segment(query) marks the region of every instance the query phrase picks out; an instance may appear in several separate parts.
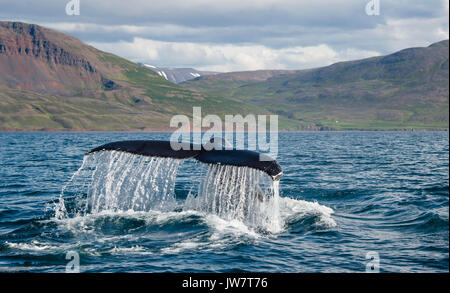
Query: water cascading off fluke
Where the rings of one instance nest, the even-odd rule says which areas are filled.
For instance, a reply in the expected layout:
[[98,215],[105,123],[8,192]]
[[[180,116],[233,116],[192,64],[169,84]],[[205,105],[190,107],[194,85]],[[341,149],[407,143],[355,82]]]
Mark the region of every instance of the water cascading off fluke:
[[216,215],[226,220],[231,221],[237,220],[253,227],[260,227],[272,231],[281,229],[282,224],[279,213],[278,194],[278,181],[274,181],[266,174],[258,170],[247,167],[241,167],[210,164],[205,175],[200,179],[198,191],[196,195],[190,194],[186,200],[184,205],[184,209],[201,211],[207,213]]
[[[139,156],[123,152],[111,151],[106,151],[85,156],[82,165],[63,189],[57,208],[57,217],[72,216],[80,216],[108,211],[116,212],[121,211],[141,211],[158,210],[165,211],[174,209],[177,205],[174,193],[175,181],[178,168],[182,161],[176,159]],[[66,205],[68,193],[71,195],[69,207]]]
[[[226,220],[237,220],[253,226],[277,227],[281,225],[278,208],[278,183],[282,173],[281,168],[275,160],[260,162],[258,152],[235,150],[190,150],[172,151],[169,142],[159,141],[126,141],[107,144],[94,149],[86,154],[81,167],[63,189],[56,211],[58,217],[101,213],[105,211],[148,211],[152,210],[169,211],[181,208],[185,210],[194,210],[216,215]],[[198,180],[198,189],[196,194],[190,194],[185,201],[177,201],[175,194],[176,175],[183,160],[192,158],[207,166],[206,172]],[[65,194],[71,188],[74,195],[70,209],[65,204]]]

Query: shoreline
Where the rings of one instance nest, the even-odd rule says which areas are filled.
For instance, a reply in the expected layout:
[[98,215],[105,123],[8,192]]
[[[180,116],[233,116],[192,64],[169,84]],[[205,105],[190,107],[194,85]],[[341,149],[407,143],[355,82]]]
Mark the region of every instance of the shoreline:
[[[162,129],[158,130],[68,130],[21,130],[16,129],[12,130],[0,130],[0,133],[165,133],[174,132],[175,130]],[[353,129],[333,130],[327,129],[329,130],[279,130],[278,133],[301,133],[324,132],[449,132],[449,129],[392,129],[388,130],[380,129]],[[241,132],[248,133],[248,131],[234,131],[237,132]],[[183,133],[190,133],[187,131]],[[207,131],[207,129],[201,132]]]

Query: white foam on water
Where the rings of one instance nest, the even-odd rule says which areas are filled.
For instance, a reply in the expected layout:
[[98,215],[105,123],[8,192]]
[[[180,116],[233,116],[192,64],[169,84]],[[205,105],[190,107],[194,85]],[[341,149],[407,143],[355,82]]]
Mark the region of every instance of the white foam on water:
[[205,242],[198,242],[187,240],[173,244],[172,246],[171,246],[161,249],[162,254],[178,254],[183,251],[190,250],[197,250],[207,246],[209,244]]
[[319,220],[314,223],[315,227],[321,229],[328,229],[336,227],[337,225],[332,216],[334,212],[333,209],[315,202],[310,202],[302,200],[298,200],[285,197],[280,197],[280,210],[282,218],[285,223],[288,222],[293,221],[311,216],[316,216]]
[[152,255],[153,253],[145,248],[139,245],[133,245],[135,246],[127,247],[121,247],[113,246],[115,247],[105,252],[112,254],[131,254],[148,255]]
[[36,252],[47,251],[63,251],[70,247],[69,245],[59,245],[51,244],[43,242],[37,240],[33,240],[29,243],[23,242],[10,242],[6,241],[5,243],[9,248],[19,250]]
[[209,234],[207,235],[202,234],[173,244],[171,246],[163,248],[160,252],[167,254],[178,254],[182,252],[196,250],[209,251],[213,250],[216,251],[228,248],[231,246],[237,245],[241,243],[248,243],[250,242],[255,243],[261,236],[259,233],[246,225],[242,221],[236,220],[225,220],[216,215],[210,214],[202,214],[206,224],[209,228]]
[[37,241],[34,240],[30,243],[20,243],[10,242],[6,241],[5,244],[9,247],[14,249],[23,250],[40,251],[55,248],[49,245],[42,244]]

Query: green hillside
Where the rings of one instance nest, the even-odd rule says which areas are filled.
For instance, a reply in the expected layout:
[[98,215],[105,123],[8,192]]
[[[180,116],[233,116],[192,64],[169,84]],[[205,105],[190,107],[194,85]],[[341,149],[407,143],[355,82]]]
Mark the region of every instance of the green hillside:
[[[269,111],[256,105],[183,88],[166,80],[151,70],[109,53],[103,52],[85,44],[78,40],[67,35],[36,25],[14,22],[0,22],[0,130],[100,130],[111,131],[134,130],[169,130],[169,121],[173,115],[184,114],[192,116],[192,106],[201,106],[203,115],[212,114],[263,114]],[[289,120],[281,118],[280,125],[289,125]]]
[[248,80],[230,77],[233,73],[202,77],[182,83],[184,87],[240,100],[260,106],[297,122],[295,129],[338,129],[342,130],[351,129],[385,130],[404,129],[448,129],[449,121],[449,41],[445,40],[425,48],[412,48],[403,50],[390,55],[334,64],[330,66],[315,69],[283,72],[263,80]]
[[106,131],[169,130],[169,121],[175,115],[183,114],[191,116],[193,106],[202,106],[202,114],[232,115],[263,114],[279,114],[279,126],[281,130],[326,130],[367,129],[371,130],[418,129],[448,129],[449,117],[449,51],[448,39],[425,48],[409,48],[390,55],[334,64],[330,66],[307,70],[267,70],[227,73],[203,76],[178,85],[168,81],[149,69],[109,53],[103,52],[68,35],[36,25],[17,22],[0,22],[0,131],[63,130],[102,130]]

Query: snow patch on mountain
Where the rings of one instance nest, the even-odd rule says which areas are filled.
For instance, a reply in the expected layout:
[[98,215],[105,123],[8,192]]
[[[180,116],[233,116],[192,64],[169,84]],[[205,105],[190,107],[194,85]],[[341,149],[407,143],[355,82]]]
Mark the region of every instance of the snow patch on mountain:
[[139,65],[147,68],[153,71],[165,79],[174,83],[180,83],[191,79],[200,77],[206,75],[216,74],[218,72],[201,71],[191,68],[189,68],[159,67],[152,65],[144,63],[138,63]]

